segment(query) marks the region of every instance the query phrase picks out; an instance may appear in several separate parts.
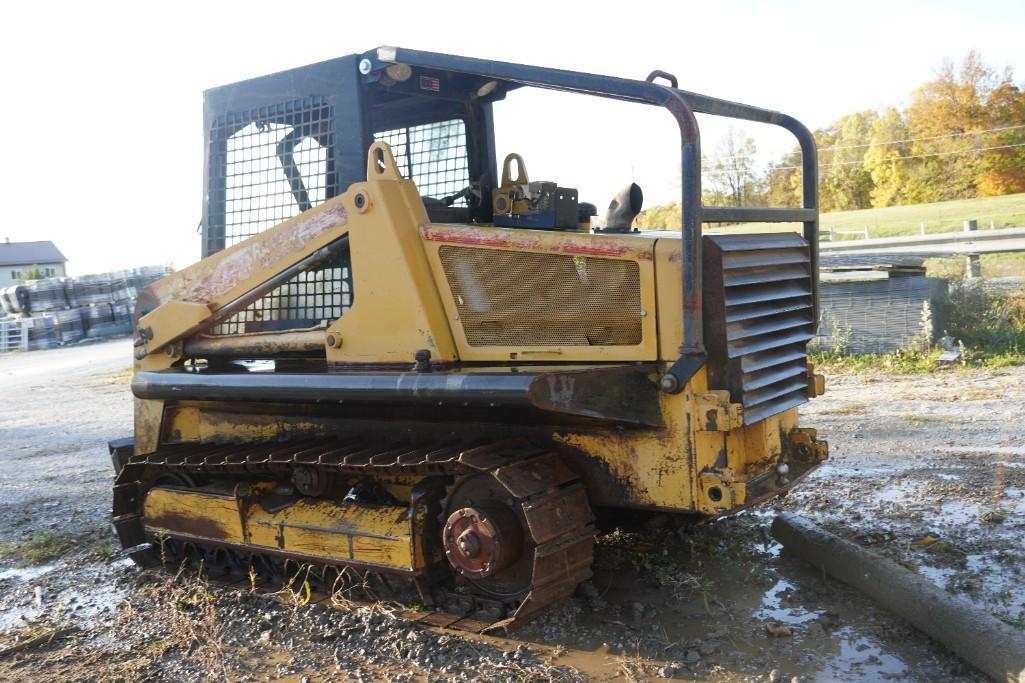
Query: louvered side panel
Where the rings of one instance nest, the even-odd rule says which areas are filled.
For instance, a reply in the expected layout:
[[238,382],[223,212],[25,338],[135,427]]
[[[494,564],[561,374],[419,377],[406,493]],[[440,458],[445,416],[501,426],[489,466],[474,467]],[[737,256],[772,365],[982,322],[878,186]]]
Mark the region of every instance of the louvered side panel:
[[808,245],[796,232],[753,235],[705,235],[704,240],[704,276],[705,342],[709,357],[709,380],[711,388],[730,390],[733,401],[743,404],[745,424],[751,424],[806,402],[808,390],[806,346],[814,334],[813,287]]

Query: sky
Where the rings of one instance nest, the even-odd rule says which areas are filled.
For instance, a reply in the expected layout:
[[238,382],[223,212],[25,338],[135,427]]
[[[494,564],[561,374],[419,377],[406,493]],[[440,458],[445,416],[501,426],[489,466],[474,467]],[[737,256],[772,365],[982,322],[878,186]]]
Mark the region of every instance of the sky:
[[[465,2],[232,2],[118,3],[97,1],[88,3],[9,3],[0,13],[0,129],[6,132],[0,169],[0,240],[53,240],[68,258],[69,275],[153,264],[188,265],[199,258],[203,160],[202,93],[206,88],[387,45],[635,78],[657,68],[677,74],[681,88],[789,113],[815,129],[851,111],[904,105],[914,87],[933,76],[945,58],[958,59],[975,47],[992,66],[1015,68],[1017,83],[1025,82],[1025,1],[861,0],[857,2],[719,0],[712,2],[633,2],[602,12],[594,2],[497,5]],[[618,188],[632,181],[642,185],[648,206],[674,200],[678,194],[679,136],[665,110],[565,94],[516,91],[495,107],[498,155],[514,151],[524,156],[531,177],[579,188],[581,200],[604,207]],[[794,144],[788,133],[751,123],[737,126],[756,140],[765,162]],[[703,146],[710,150],[727,129],[721,120],[702,120]]]

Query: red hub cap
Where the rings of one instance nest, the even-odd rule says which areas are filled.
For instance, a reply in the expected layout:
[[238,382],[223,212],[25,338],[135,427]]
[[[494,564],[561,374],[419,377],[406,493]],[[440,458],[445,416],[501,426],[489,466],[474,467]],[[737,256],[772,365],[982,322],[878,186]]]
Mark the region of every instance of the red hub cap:
[[509,566],[519,557],[522,545],[522,532],[518,521],[512,512],[502,505],[483,507],[463,507],[453,512],[446,522],[443,533],[443,541],[446,555],[454,568],[468,578],[479,579],[490,576]]

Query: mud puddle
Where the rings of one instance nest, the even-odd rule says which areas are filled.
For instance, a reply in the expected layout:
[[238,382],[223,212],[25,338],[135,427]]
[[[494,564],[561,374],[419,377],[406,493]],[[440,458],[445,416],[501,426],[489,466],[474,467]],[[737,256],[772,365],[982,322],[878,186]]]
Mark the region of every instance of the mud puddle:
[[106,617],[115,613],[117,605],[128,595],[128,587],[112,581],[111,572],[131,572],[123,560],[107,565],[88,565],[68,566],[57,563],[25,568],[9,568],[0,573],[0,643],[11,631],[48,625],[86,629],[99,625]]

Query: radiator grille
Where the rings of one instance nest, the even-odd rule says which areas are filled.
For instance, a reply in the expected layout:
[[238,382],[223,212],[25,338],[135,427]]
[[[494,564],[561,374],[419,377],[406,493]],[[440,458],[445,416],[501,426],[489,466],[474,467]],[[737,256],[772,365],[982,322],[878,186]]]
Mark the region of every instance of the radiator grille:
[[754,235],[708,235],[704,237],[704,283],[706,347],[709,354],[709,383],[712,388],[730,390],[733,400],[744,405],[745,423],[751,424],[807,401],[807,344],[814,334],[812,283],[808,246],[804,239],[794,233]]
[[634,261],[453,246],[441,246],[439,253],[469,346],[628,346],[641,344],[642,322],[639,266]]
[[[321,97],[306,97],[246,111],[227,113],[215,120],[209,134],[210,145],[209,222],[206,232],[206,252],[210,254],[238,243],[319,204],[337,192],[332,160],[334,140],[331,109]],[[351,306],[352,284],[348,255],[323,264],[316,269],[302,273],[214,329],[214,334],[233,334],[309,327],[339,318]]]

